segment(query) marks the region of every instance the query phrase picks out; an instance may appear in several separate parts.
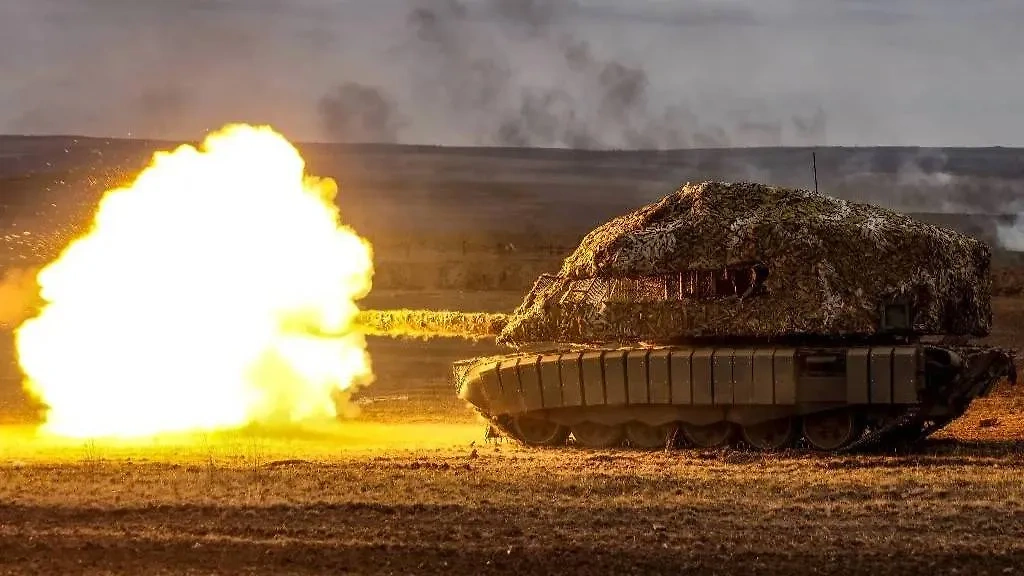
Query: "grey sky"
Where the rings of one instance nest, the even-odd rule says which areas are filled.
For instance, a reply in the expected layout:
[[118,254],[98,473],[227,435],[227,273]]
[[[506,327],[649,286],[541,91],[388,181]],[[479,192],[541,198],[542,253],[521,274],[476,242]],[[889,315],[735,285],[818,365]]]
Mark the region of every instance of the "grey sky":
[[193,138],[228,121],[267,122],[302,140],[369,140],[458,145],[491,144],[604,147],[670,147],[694,145],[1024,145],[1024,34],[1024,2],[1009,0],[726,0],[704,2],[547,0],[0,0],[0,132]]

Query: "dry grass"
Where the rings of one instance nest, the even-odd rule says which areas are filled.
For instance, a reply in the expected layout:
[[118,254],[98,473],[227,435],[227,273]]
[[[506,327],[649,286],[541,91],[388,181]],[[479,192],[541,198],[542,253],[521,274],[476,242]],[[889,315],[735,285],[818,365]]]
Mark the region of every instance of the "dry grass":
[[953,449],[940,442],[911,457],[871,456],[824,458],[801,454],[770,456],[682,451],[648,453],[530,450],[509,446],[467,445],[429,450],[340,451],[330,455],[316,442],[302,447],[264,440],[247,447],[211,445],[206,460],[197,444],[186,457],[167,448],[137,449],[133,459],[98,449],[78,463],[9,463],[0,469],[0,570],[95,573],[111,571],[154,574],[199,571],[297,573],[349,572],[364,573],[544,573],[572,571],[666,573],[692,570],[731,573],[930,573],[951,571],[1000,574],[1024,560],[1024,456],[1019,445],[997,442],[975,443]]
[[[379,381],[359,395],[361,414],[353,421],[325,428],[217,434],[122,446],[95,442],[41,442],[22,429],[0,430],[0,572],[75,573],[523,573],[583,572],[626,573],[860,574],[1015,573],[1024,559],[1024,388],[1002,387],[915,454],[826,457],[800,452],[766,456],[741,452],[533,450],[484,443],[482,427],[448,387],[447,372],[451,359],[494,352],[493,345],[444,340],[426,342],[373,339],[370,344]],[[494,310],[513,300],[513,294],[423,293],[414,304]],[[995,341],[1007,346],[1019,342],[1021,301],[997,299]],[[402,293],[378,293],[379,304],[409,300]]]

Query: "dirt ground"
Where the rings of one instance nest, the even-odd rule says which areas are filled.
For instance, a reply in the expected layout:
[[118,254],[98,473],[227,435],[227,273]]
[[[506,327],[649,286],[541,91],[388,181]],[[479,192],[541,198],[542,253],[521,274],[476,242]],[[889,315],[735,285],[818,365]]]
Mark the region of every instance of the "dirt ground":
[[307,459],[251,457],[223,462],[150,454],[151,460],[110,459],[67,463],[11,463],[0,469],[0,571],[54,574],[147,573],[440,573],[835,574],[1016,573],[1024,559],[1024,506],[1020,473],[1023,462],[1018,445],[989,442],[964,445],[937,443],[916,457],[855,457],[763,456],[736,454],[525,451],[511,446],[344,453]]
[[[1024,565],[1024,392],[1003,386],[915,453],[823,457],[800,452],[772,455],[684,450],[650,452],[525,449],[511,443],[485,443],[481,425],[452,392],[445,372],[450,359],[489,352],[488,345],[455,341],[374,341],[370,342],[379,380],[357,397],[361,413],[354,420],[304,431],[253,431],[123,445],[36,440],[25,426],[0,431],[0,573],[79,574],[277,573],[488,574],[494,573],[781,574],[1013,574]],[[1006,345],[1020,335],[1017,317],[1024,309],[1018,300],[998,299],[993,340]],[[459,300],[475,309],[501,309],[518,294],[420,294],[418,298],[441,305]],[[373,297],[378,305],[415,296],[383,292]]]
[[[695,574],[1014,574],[1024,571],[1024,385],[1000,388],[914,453],[824,456],[800,452],[766,455],[742,452],[541,450],[484,441],[482,424],[455,395],[447,375],[452,360],[496,352],[488,342],[370,339],[376,382],[355,395],[358,417],[299,430],[255,430],[118,445],[38,439],[27,424],[0,426],[0,574],[326,574],[513,574],[580,573]],[[381,266],[365,308],[418,307],[486,311],[511,311],[537,273],[555,266],[578,232],[599,223],[580,218],[571,231],[529,229],[537,244],[527,250],[519,237],[484,234],[496,221],[518,226],[568,218],[561,198],[529,184],[504,183],[505,191],[485,188],[493,175],[422,169],[434,179],[459,177],[459,197],[447,180],[413,196],[419,220],[442,222],[434,232],[417,231],[416,244],[393,238],[382,207],[365,200],[353,214],[359,229],[371,230]],[[0,192],[21,194],[0,215],[32,230],[6,237],[5,266],[45,260],[70,233],[43,206],[63,206],[65,197],[31,180],[0,181]],[[620,188],[585,197],[607,174],[572,181],[576,204],[601,214],[643,202],[623,195],[638,171],[636,161],[623,155]],[[8,336],[0,333],[0,421],[19,421],[27,415]],[[991,343],[1024,348],[1024,297],[996,297]],[[391,162],[386,173],[398,183],[409,167]],[[499,191],[520,210],[514,219],[497,199]],[[650,196],[668,192],[657,181],[641,191]],[[543,173],[551,160],[542,158],[528,164]],[[476,229],[455,232],[451,222]],[[566,165],[573,175],[590,173]],[[316,155],[313,164],[333,163]]]

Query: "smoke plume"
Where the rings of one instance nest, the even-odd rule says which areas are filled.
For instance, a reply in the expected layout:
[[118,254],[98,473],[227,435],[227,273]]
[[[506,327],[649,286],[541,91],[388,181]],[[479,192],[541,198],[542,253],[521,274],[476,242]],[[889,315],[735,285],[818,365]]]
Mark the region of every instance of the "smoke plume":
[[228,122],[272,123],[294,139],[603,148],[802,145],[1019,145],[1024,121],[1011,105],[1024,95],[1024,82],[1011,73],[1024,44],[1015,24],[1024,14],[1024,5],[1010,0],[986,1],[984,10],[968,10],[949,2],[836,2],[735,0],[728,3],[579,0],[377,0],[370,2],[220,0],[216,2],[145,0],[7,0],[0,5],[0,89],[0,133],[51,133],[193,139]]
[[1012,225],[998,225],[997,229],[998,239],[1002,248],[1012,251],[1024,251],[1024,213],[1018,213],[1018,214]]
[[404,122],[399,116],[394,102],[377,88],[365,86],[354,82],[346,82],[324,96],[319,103],[319,110],[325,131],[332,140],[343,142],[374,142],[391,143],[396,141],[398,131]]
[[[402,48],[414,68],[408,71],[418,101],[434,103],[442,117],[459,119],[457,123],[475,135],[475,144],[528,147],[609,148],[654,149],[740,145],[777,146],[786,143],[824,143],[826,117],[820,105],[807,118],[797,115],[787,119],[742,110],[732,123],[719,124],[700,119],[682,98],[656,98],[652,92],[653,83],[641,60],[598,55],[589,41],[575,32],[574,22],[586,19],[587,12],[578,2],[487,0],[471,4],[457,0],[416,1],[407,17],[408,38]],[[793,137],[785,138],[786,124],[790,125]]]

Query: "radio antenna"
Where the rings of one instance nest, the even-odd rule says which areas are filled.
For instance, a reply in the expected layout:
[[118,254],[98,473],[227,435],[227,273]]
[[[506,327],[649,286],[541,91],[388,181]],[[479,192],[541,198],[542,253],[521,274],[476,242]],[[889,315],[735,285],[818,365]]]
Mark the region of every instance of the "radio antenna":
[[816,167],[816,155],[814,151],[812,151],[812,170],[814,182],[814,189],[815,193],[818,193],[818,183]]

